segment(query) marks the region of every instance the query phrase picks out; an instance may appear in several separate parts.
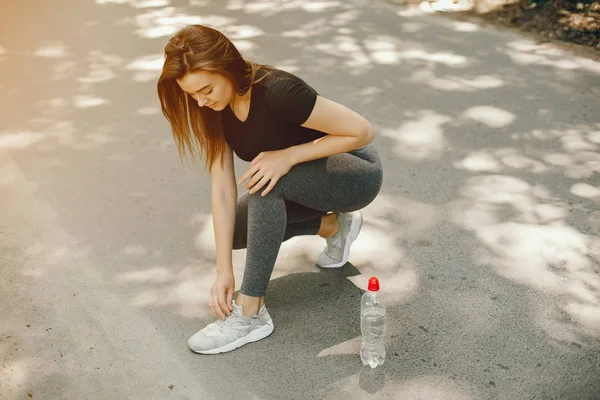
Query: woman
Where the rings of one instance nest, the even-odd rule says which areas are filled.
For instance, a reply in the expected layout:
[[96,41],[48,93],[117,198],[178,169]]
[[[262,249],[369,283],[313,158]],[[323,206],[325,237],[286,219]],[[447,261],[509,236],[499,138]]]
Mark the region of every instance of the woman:
[[[374,134],[370,123],[352,110],[318,95],[316,91],[296,75],[274,68],[244,60],[233,44],[221,32],[204,26],[194,25],[180,29],[165,46],[165,61],[157,87],[163,113],[169,122],[181,157],[205,157],[205,166],[211,174],[211,198],[217,260],[217,276],[209,296],[210,307],[220,319],[194,334],[187,343],[194,352],[214,354],[233,350],[247,343],[263,339],[272,333],[274,326],[264,304],[264,296],[282,242],[297,235],[319,235],[326,239],[326,248],[316,261],[323,268],[339,268],[347,262],[350,246],[360,231],[362,220],[359,210],[374,200],[382,185],[382,168],[377,152],[371,144]],[[247,249],[246,265],[238,297],[233,301],[235,283],[232,264],[232,249]],[[238,198],[232,153],[251,164],[237,184],[245,183],[246,192]]]

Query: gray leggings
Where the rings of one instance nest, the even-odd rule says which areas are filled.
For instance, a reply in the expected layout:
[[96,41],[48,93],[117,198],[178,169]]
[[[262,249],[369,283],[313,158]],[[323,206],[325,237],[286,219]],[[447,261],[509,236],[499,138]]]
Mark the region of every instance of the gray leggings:
[[270,193],[262,198],[259,191],[251,196],[246,192],[238,198],[233,248],[238,249],[247,248],[246,264],[240,292],[244,295],[258,297],[265,295],[278,253],[282,242],[298,235],[316,235],[320,227],[321,217],[331,212],[347,212],[361,209],[373,201],[381,188],[383,175],[381,162],[374,146],[370,144],[357,150],[295,165],[288,173],[281,178]]

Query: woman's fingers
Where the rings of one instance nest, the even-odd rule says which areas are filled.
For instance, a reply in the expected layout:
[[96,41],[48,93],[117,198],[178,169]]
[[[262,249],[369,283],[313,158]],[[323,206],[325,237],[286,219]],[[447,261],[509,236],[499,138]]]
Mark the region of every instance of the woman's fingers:
[[255,166],[251,166],[241,178],[239,179],[238,184],[241,184],[253,176],[257,169],[257,167]]
[[263,176],[261,180],[253,187],[252,188],[249,192],[251,195],[255,193],[259,190],[268,182],[270,178],[267,176]]
[[264,197],[265,196],[272,190],[276,183],[277,183],[278,179],[277,177],[272,177],[274,178],[271,178],[270,182],[266,189],[263,191],[261,195]]
[[232,311],[232,299],[234,291],[234,289],[233,288],[229,288],[227,292],[227,305],[229,310]]
[[262,177],[263,179],[263,173],[260,172],[262,171],[259,171],[255,173],[249,181],[246,187],[246,189],[251,189]]
[[225,316],[219,304],[219,296],[217,290],[216,291],[214,287],[211,290],[211,294],[209,303],[211,308],[216,315],[221,319],[225,319]]
[[225,315],[229,315],[231,313],[230,312],[225,300],[225,296],[224,289],[223,291],[219,291],[218,296],[218,303],[219,307],[217,307],[219,310],[221,316],[222,314],[222,318],[225,318]]

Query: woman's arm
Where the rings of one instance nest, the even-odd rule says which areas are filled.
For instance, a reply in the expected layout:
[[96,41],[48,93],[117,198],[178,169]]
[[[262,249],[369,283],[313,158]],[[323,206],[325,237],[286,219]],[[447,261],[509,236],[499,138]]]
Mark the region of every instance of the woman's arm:
[[232,150],[227,145],[224,156],[223,165],[221,167],[220,158],[216,160],[211,169],[211,176],[212,180],[211,189],[211,196],[213,220],[213,226],[216,244],[217,274],[233,273],[232,253],[234,229],[237,203],[237,186],[235,180],[235,175]]
[[350,151],[370,143],[374,137],[374,131],[371,125],[365,118],[346,107],[323,97],[317,96],[316,102],[309,116],[302,126],[323,132],[328,135],[310,142],[290,147],[282,150],[260,153],[252,162],[248,170],[238,182],[240,184],[248,180],[246,187],[251,195],[255,193],[268,184],[260,195],[265,196],[273,189],[279,179],[288,172],[296,164]]
[[313,141],[284,149],[294,165],[296,164],[350,151],[370,143],[374,137],[374,131],[369,121],[349,108],[320,96],[318,96],[314,107],[309,117],[302,126],[326,133],[328,135]]

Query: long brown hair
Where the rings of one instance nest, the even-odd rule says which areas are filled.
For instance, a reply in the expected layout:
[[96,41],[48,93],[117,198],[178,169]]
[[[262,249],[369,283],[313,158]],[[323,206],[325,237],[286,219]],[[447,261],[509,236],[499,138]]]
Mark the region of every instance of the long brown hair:
[[268,66],[245,60],[231,41],[219,31],[202,25],[190,25],[175,33],[169,40],[164,49],[165,59],[162,71],[157,84],[157,89],[163,115],[169,121],[179,154],[182,159],[192,158],[192,160],[205,157],[205,168],[210,170],[215,160],[220,158],[222,166],[225,143],[220,112],[204,107],[199,107],[196,102],[188,101],[189,97],[178,85],[176,80],[183,78],[187,73],[201,70],[221,74],[232,83],[237,94],[243,96],[255,81],[258,70]]

